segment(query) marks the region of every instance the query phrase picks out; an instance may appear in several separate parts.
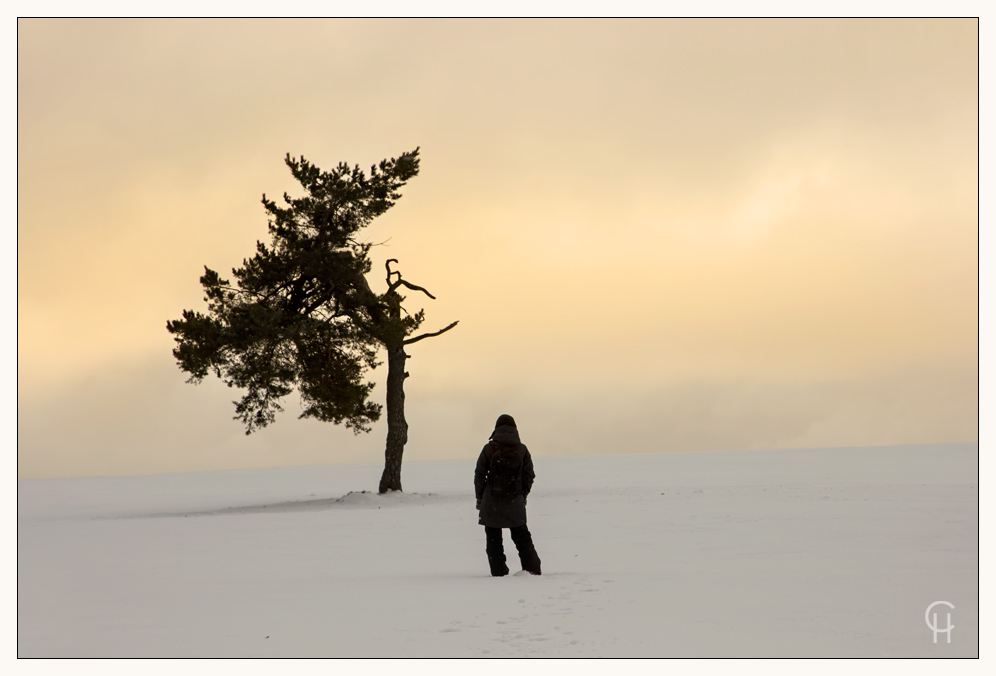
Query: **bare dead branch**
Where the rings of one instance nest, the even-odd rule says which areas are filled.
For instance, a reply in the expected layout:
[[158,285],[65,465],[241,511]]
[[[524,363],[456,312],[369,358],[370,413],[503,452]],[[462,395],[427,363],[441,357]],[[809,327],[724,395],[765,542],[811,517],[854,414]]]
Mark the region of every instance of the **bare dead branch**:
[[407,339],[402,342],[405,346],[419,341],[423,339],[438,336],[448,331],[457,325],[460,322],[455,321],[443,329],[437,332],[424,334],[416,337]]
[[[387,271],[387,284],[390,286],[384,296],[389,295],[398,289],[402,285],[412,290],[421,291],[431,298],[436,300],[436,297],[423,287],[411,283],[402,279],[400,271],[392,271],[390,265],[392,262],[397,263],[398,259],[388,259],[385,264]],[[397,275],[397,279],[392,283],[391,279],[393,275]]]
[[399,260],[391,258],[393,259],[388,259],[385,263],[387,274],[386,280],[389,287],[393,284],[391,280],[392,275],[397,275],[400,281],[401,276],[400,272],[392,271],[390,265],[392,262],[397,263]]
[[428,290],[420,286],[412,284],[404,280],[399,277],[399,278],[389,289],[387,293],[390,293],[397,289],[400,284],[410,289],[423,292],[432,299],[437,299]]

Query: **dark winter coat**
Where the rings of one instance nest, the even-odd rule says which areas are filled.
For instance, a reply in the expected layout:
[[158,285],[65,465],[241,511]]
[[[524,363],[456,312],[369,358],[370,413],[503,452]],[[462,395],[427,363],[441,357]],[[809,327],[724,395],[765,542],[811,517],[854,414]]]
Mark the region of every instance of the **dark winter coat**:
[[[526,497],[530,491],[535,477],[531,456],[525,445],[520,442],[517,430],[513,425],[501,425],[496,428],[491,441],[483,449],[478,459],[475,472],[475,496],[481,502],[479,523],[487,527],[510,528],[526,525]],[[501,446],[514,449],[522,464],[521,492],[511,496],[500,496],[493,494],[489,483],[493,457],[499,450]]]

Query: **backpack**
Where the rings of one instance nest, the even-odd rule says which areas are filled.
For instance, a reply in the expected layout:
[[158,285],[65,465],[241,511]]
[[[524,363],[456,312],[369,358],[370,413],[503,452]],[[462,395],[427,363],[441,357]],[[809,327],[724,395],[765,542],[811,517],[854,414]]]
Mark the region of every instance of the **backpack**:
[[505,446],[501,444],[492,443],[496,450],[492,456],[491,461],[489,484],[492,495],[499,497],[511,497],[522,493],[522,478],[523,464],[522,459],[517,451],[517,446]]

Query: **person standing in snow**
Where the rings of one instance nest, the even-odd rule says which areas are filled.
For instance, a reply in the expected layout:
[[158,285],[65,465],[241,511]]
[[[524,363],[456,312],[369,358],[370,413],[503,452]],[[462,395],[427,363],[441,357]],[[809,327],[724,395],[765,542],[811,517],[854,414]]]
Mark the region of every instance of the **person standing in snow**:
[[531,489],[535,476],[529,451],[520,441],[515,421],[511,416],[502,414],[498,419],[488,444],[484,446],[477,462],[474,479],[476,499],[476,507],[479,511],[479,523],[485,527],[487,554],[492,576],[503,576],[509,574],[502,539],[502,528],[510,528],[512,539],[517,548],[523,571],[536,575],[541,575],[540,561],[526,523],[526,498]]

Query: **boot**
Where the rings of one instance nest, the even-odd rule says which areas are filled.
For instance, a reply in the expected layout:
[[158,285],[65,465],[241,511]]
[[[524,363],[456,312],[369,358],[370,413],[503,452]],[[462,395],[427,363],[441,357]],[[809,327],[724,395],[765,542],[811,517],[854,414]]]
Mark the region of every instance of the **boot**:
[[511,529],[511,536],[517,548],[521,565],[523,570],[534,575],[541,575],[541,563],[532,541],[531,536],[526,526],[521,526]]
[[506,563],[506,558],[503,552],[495,553],[489,550],[487,553],[492,576],[497,577],[508,575],[510,571]]

